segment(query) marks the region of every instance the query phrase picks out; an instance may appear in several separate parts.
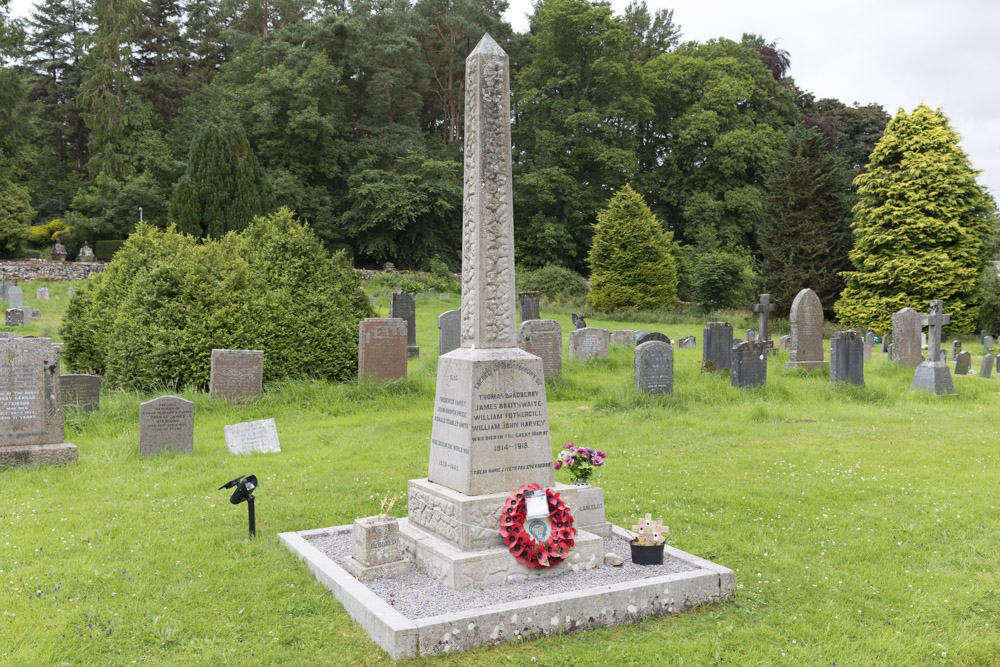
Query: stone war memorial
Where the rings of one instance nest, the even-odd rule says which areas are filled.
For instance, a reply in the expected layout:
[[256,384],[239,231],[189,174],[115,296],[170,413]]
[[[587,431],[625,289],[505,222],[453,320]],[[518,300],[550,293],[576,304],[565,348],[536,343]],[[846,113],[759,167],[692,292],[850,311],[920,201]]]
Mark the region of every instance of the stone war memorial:
[[[509,65],[506,53],[486,34],[466,61],[461,347],[439,356],[430,435],[427,478],[409,480],[408,517],[396,520],[403,557],[412,564],[405,589],[392,576],[376,577],[363,584],[349,573],[354,524],[280,534],[281,541],[300,557],[392,659],[448,653],[539,636],[616,625],[650,616],[677,613],[697,604],[729,598],[734,590],[733,571],[665,545],[664,565],[649,567],[639,576],[605,562],[621,563],[632,535],[604,520],[603,489],[555,483],[543,360],[517,346],[511,163]],[[391,537],[373,543],[370,550],[393,546]]]

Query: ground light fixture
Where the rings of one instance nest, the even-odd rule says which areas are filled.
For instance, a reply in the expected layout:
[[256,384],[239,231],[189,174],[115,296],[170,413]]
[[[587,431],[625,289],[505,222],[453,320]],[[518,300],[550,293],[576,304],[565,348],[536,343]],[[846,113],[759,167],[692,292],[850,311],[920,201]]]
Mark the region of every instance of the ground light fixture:
[[249,527],[249,536],[255,537],[255,511],[254,504],[255,498],[252,492],[257,488],[258,484],[256,476],[251,474],[244,476],[242,475],[229,481],[219,488],[219,490],[236,487],[230,499],[231,504],[237,505],[245,501],[248,505]]

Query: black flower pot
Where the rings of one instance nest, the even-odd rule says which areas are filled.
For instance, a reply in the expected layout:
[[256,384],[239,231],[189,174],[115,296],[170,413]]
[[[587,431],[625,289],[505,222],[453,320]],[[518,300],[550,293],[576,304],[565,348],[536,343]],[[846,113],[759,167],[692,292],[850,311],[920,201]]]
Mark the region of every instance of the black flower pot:
[[638,565],[661,565],[663,561],[664,543],[656,545],[640,545],[635,542],[630,542],[632,562]]

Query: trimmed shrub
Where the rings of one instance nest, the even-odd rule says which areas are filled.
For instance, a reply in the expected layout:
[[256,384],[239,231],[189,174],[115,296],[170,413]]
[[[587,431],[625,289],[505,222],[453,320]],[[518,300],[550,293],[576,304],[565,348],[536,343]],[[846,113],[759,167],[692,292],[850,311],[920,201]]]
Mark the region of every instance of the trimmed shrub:
[[56,218],[43,225],[34,225],[29,228],[28,234],[26,239],[29,244],[36,246],[46,246],[51,244],[58,239],[59,234],[69,229],[69,225],[61,219]]
[[705,251],[698,254],[694,260],[691,284],[692,298],[706,310],[736,307],[748,303],[752,296],[752,289],[755,279],[749,254],[741,254],[733,250],[726,251]]
[[69,369],[101,373],[110,386],[149,391],[166,387],[208,387],[211,350],[215,348],[265,350],[264,382],[295,378],[350,379],[356,375],[358,321],[374,314],[354,272],[349,270],[342,254],[332,259],[309,227],[302,224],[285,208],[265,218],[257,218],[246,230],[203,242],[169,228],[166,232],[144,224],[129,238],[105,271],[92,277],[71,302],[62,330],[65,341],[63,354]]
[[517,291],[536,291],[553,302],[579,302],[586,298],[589,288],[585,279],[577,273],[562,266],[550,265],[537,270],[517,273],[516,278]]

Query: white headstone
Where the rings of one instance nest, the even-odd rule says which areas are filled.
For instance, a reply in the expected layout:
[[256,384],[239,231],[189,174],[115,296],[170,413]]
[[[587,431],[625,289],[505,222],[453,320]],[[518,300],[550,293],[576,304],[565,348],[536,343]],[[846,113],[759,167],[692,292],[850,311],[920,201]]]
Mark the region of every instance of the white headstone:
[[230,453],[235,454],[264,453],[277,453],[281,451],[274,418],[269,419],[239,423],[231,425],[224,425],[224,433],[227,447]]

